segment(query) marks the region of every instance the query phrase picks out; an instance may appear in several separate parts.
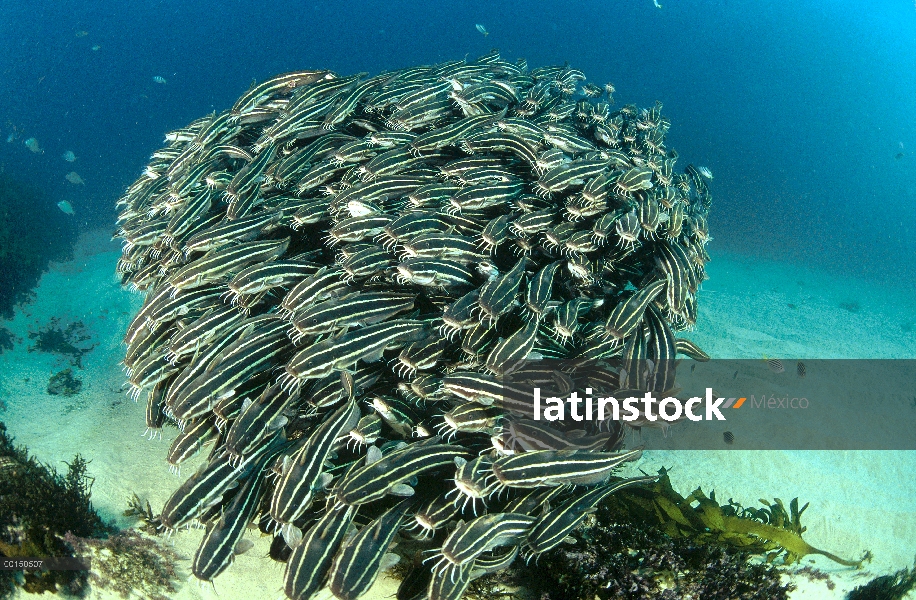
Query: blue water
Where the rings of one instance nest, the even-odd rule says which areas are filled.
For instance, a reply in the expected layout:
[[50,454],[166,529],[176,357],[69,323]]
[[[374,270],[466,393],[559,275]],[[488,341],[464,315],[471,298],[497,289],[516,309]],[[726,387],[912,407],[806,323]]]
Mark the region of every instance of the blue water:
[[[614,82],[618,102],[647,106],[660,99],[672,124],[668,143],[688,162],[709,166],[713,173],[712,251],[728,250],[828,268],[841,273],[911,285],[916,274],[916,7],[911,0],[858,3],[836,0],[741,2],[726,0],[661,0],[661,10],[651,0],[563,3],[418,2],[414,1],[308,3],[181,0],[136,2],[18,0],[0,5],[0,166],[46,190],[49,201],[70,200],[82,226],[113,226],[113,203],[124,187],[135,179],[166,131],[229,105],[253,82],[287,70],[321,67],[346,74],[477,56],[497,46],[507,58],[526,57],[531,67],[568,61],[597,83]],[[35,136],[46,153],[33,155],[22,142]],[[63,179],[68,171],[76,170],[87,183],[76,187]],[[79,157],[72,165],[60,156],[69,149]],[[483,23],[491,34],[482,36],[474,24]]]

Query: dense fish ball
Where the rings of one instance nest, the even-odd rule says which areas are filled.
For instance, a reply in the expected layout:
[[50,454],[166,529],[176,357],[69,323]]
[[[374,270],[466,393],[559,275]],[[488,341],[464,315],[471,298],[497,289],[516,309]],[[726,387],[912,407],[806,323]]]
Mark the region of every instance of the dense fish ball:
[[[609,480],[617,465],[638,458],[639,451],[622,452],[623,425],[548,426],[529,418],[530,383],[558,387],[561,394],[593,388],[665,391],[674,387],[674,359],[679,352],[701,361],[709,357],[691,341],[674,336],[696,323],[696,291],[706,276],[710,171],[690,165],[676,173],[677,151],[665,147],[669,123],[658,104],[647,109],[614,105],[614,86],[586,83],[584,74],[568,65],[530,69],[524,60],[509,63],[495,51],[470,62],[462,60],[383,73],[342,76],[324,69],[284,73],[252,87],[232,107],[174,130],[118,202],[123,253],[117,268],[123,284],[145,293],[145,302],[125,332],[125,364],[133,397],[148,394],[146,417],[150,438],[168,424],[182,430],[166,457],[172,470],[203,447],[208,464],[176,486],[161,519],[171,529],[201,521],[208,531],[194,559],[194,575],[209,581],[231,566],[252,520],[275,538],[270,555],[287,561],[285,591],[290,598],[306,598],[327,585],[338,599],[363,596],[380,572],[401,559],[416,564],[414,576],[430,597],[459,597],[471,579],[506,568],[518,557],[547,551],[579,524],[579,512],[618,489],[652,480]],[[393,553],[398,537],[411,537],[430,562]],[[531,364],[542,359],[579,360],[546,378]]]

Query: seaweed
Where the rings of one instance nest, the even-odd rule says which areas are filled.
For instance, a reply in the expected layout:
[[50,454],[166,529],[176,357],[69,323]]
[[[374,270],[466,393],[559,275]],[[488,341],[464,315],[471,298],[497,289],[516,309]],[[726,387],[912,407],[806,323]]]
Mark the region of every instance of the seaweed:
[[[820,554],[844,565],[858,568],[872,556],[868,551],[859,561],[847,560],[809,545],[801,537],[806,530],[800,518],[809,505],[799,506],[797,497],[787,504],[777,498],[770,502],[761,499],[762,507],[744,507],[731,499],[720,506],[713,491],[708,496],[699,488],[685,498],[673,490],[666,469],[662,468],[654,484],[623,489],[608,497],[580,527],[569,544],[565,544],[532,561],[518,561],[506,571],[473,580],[465,596],[473,600],[497,600],[518,595],[516,590],[523,589],[528,596],[542,600],[588,600],[618,598],[632,600],[699,598],[714,600],[786,600],[795,585],[781,582],[785,567],[810,554]],[[916,572],[900,572],[875,584],[897,591],[916,581]],[[835,586],[828,575],[806,566],[794,572],[822,581],[831,589]]]
[[788,512],[782,499],[776,498],[772,503],[761,498],[762,508],[744,507],[730,499],[728,503],[720,506],[713,491],[708,497],[699,487],[685,498],[673,490],[665,468],[659,471],[659,479],[655,484],[639,488],[630,488],[612,496],[611,501],[625,514],[630,513],[648,522],[657,524],[671,537],[681,538],[688,537],[699,543],[719,543],[753,554],[764,554],[768,563],[783,555],[783,564],[790,565],[811,554],[822,555],[842,565],[857,568],[872,558],[868,551],[858,560],[847,560],[827,551],[813,547],[801,538],[806,529],[801,524],[801,516],[808,504],[799,508],[797,497],[790,502]]
[[858,586],[847,594],[847,600],[900,600],[916,587],[916,561],[911,569],[903,569],[892,575],[879,576],[862,586]]
[[144,502],[135,492],[128,501],[128,508],[122,513],[126,517],[132,517],[137,519],[143,523],[139,530],[151,535],[158,535],[161,524],[161,520],[159,516],[155,515],[148,500]]
[[46,390],[49,395],[56,395],[71,396],[79,393],[82,387],[82,381],[78,378],[74,377],[73,372],[70,367],[51,376]]
[[91,558],[92,568],[89,574],[89,580],[93,587],[114,592],[124,598],[135,597],[152,600],[167,600],[177,591],[176,584],[179,579],[177,568],[179,557],[172,549],[165,547],[133,530],[126,530],[104,539],[87,539],[68,534],[66,539],[80,554]]
[[[77,455],[68,465],[66,474],[60,474],[51,466],[41,463],[24,448],[14,446],[12,438],[7,434],[5,425],[0,421],[0,556],[9,558],[24,557],[74,557],[74,550],[64,539],[67,533],[88,537],[106,536],[116,530],[102,519],[93,508],[90,498],[93,479],[87,475],[88,461]],[[0,599],[6,594],[5,589],[19,585],[27,592],[35,593],[60,591],[72,595],[83,595],[87,590],[87,574],[83,571],[51,571],[19,572],[5,571],[0,586]]]
[[[580,530],[575,543],[558,548],[538,563],[514,568],[514,580],[521,582],[541,600],[567,600],[620,599],[633,600],[697,598],[709,600],[786,600],[794,585],[781,583],[781,570],[775,565],[753,560],[750,554],[722,544],[701,543],[689,538],[670,537],[659,527],[631,521],[618,522],[615,510],[606,504],[599,506],[592,524]],[[486,600],[497,596],[485,593],[478,596]]]
[[88,345],[84,343],[92,339],[92,335],[87,330],[82,321],[71,322],[62,327],[59,317],[52,317],[48,323],[36,331],[29,331],[28,338],[36,341],[27,351],[32,352],[37,351],[56,354],[66,357],[72,366],[82,368],[82,357],[93,350],[97,344]]

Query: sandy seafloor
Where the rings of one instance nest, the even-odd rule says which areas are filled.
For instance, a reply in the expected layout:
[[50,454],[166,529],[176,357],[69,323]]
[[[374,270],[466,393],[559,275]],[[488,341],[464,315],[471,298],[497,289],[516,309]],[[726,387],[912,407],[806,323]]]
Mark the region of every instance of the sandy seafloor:
[[[121,390],[121,337],[143,297],[120,289],[113,273],[119,250],[102,233],[83,236],[72,261],[54,265],[42,279],[33,301],[21,307],[12,321],[0,323],[23,340],[12,350],[0,353],[0,417],[16,440],[40,458],[61,468],[78,452],[91,461],[93,503],[103,516],[124,527],[131,524],[120,515],[133,492],[159,509],[178,483],[165,464],[166,449],[177,431],[166,427],[163,441],[144,439],[144,403],[135,404]],[[793,598],[842,598],[848,590],[873,578],[912,565],[916,549],[916,452],[864,451],[727,451],[647,452],[636,466],[650,473],[668,466],[674,488],[685,495],[698,486],[751,507],[760,498],[797,498],[811,504],[802,517],[808,543],[850,559],[869,549],[874,555],[873,561],[857,572],[817,555],[802,561],[829,574],[835,587],[797,575]],[[689,336],[715,358],[916,358],[916,298],[911,294],[781,263],[714,253],[708,268],[710,278],[700,291],[698,328]],[[267,558],[269,539],[252,530],[248,535],[256,544],[211,586],[199,586],[193,578],[183,583],[175,598],[282,598],[282,565]],[[85,384],[81,393],[68,399],[45,393],[49,376],[67,366],[58,356],[28,351],[28,334],[53,316],[85,323],[98,345],[83,358],[83,369],[75,369]],[[186,574],[203,530],[192,530],[172,536],[176,551],[190,560],[182,565]],[[369,597],[392,598],[397,582],[382,578]],[[194,471],[200,458],[183,467],[184,476]],[[841,302],[859,304],[858,313],[840,307]]]

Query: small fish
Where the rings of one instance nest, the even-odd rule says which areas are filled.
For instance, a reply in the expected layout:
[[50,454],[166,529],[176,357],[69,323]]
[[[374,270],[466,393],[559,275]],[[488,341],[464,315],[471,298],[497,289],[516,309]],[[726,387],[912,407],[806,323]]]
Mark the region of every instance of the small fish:
[[73,162],[77,159],[75,155],[72,151],[68,150],[63,153],[62,157],[65,161],[69,162]]
[[88,32],[84,30],[80,30],[75,33],[75,37],[79,37],[78,38],[87,36],[88,34]]
[[804,378],[806,375],[806,367],[804,363],[800,361],[798,361],[796,366],[797,368],[797,373],[799,377]]
[[713,179],[713,176],[709,168],[701,166],[697,167],[697,171],[705,178],[711,180]]
[[659,0],[653,0],[654,6],[657,8],[661,9],[662,7],[661,3],[660,5],[658,1]]
[[489,33],[483,24],[476,24],[475,26],[476,30],[485,36],[489,36]]
[[42,153],[44,152],[40,147],[38,142],[33,136],[24,141],[25,146],[34,153]]
[[904,157],[904,153],[902,152],[900,152],[895,155],[895,159],[899,160],[900,159]]
[[781,360],[773,358],[765,358],[767,364],[771,370],[775,373],[783,373],[785,370],[784,366]]
[[730,431],[727,431],[723,433],[723,439],[726,444],[731,445],[735,442],[735,438],[734,434]]
[[101,46],[97,44],[95,46],[94,44],[91,48],[92,51],[97,51],[101,49]]
[[74,171],[70,171],[65,177],[66,180],[73,184],[80,185],[85,184],[84,180]]
[[153,81],[158,84],[163,84],[163,85],[167,83],[167,80],[163,77],[158,75],[153,77]]
[[57,203],[59,209],[66,214],[71,215],[75,214],[74,210],[72,206],[68,201],[64,200]]

